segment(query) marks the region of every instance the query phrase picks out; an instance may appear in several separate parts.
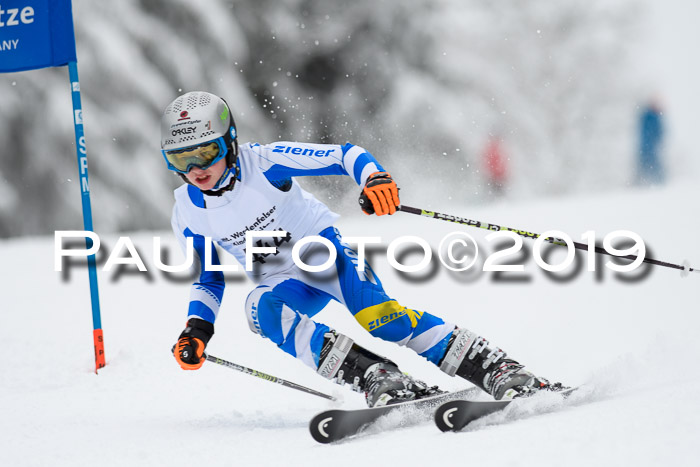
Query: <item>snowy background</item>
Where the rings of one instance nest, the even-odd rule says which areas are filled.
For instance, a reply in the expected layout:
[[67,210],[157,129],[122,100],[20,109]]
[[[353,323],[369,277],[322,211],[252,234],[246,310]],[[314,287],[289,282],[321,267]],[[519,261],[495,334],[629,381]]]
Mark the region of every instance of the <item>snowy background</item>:
[[[183,92],[200,89],[220,94],[232,105],[242,142],[285,140],[360,144],[376,155],[426,205],[452,200],[468,207],[491,202],[496,194],[485,173],[484,152],[490,138],[501,139],[509,178],[502,196],[513,199],[592,193],[629,186],[634,181],[638,110],[654,97],[662,103],[667,119],[666,167],[673,180],[698,175],[694,120],[700,101],[695,85],[700,77],[698,61],[689,50],[698,43],[697,6],[688,0],[666,2],[585,0],[535,1],[432,0],[331,2],[318,0],[246,1],[125,0],[118,2],[73,1],[96,231],[104,232],[167,228],[171,191],[180,180],[163,168],[159,153],[159,117],[167,103]],[[0,237],[49,234],[81,225],[71,113],[66,68],[0,75],[1,160],[0,179]],[[331,177],[303,181],[343,213],[356,213],[356,188],[348,178]]]
[[[207,2],[163,1],[90,2],[73,1],[96,230],[110,247],[124,231],[134,239],[152,273],[99,273],[108,367],[94,376],[87,272],[77,265],[66,276],[53,271],[53,231],[82,228],[66,70],[45,70],[0,76],[0,162],[0,248],[6,356],[0,378],[0,465],[282,465],[433,464],[459,452],[473,465],[694,465],[700,406],[692,397],[700,378],[691,368],[700,351],[697,331],[698,275],[681,280],[677,271],[657,267],[632,282],[599,266],[598,273],[564,271],[571,279],[559,282],[543,274],[527,256],[525,273],[496,277],[492,274],[455,275],[438,266],[430,275],[404,276],[392,270],[380,251],[372,260],[389,293],[413,308],[428,310],[481,333],[541,375],[590,388],[581,404],[552,414],[528,417],[508,412],[465,433],[444,435],[428,424],[329,446],[318,446],[308,434],[307,421],[330,403],[213,365],[183,373],[168,353],[184,323],[188,282],[168,280],[152,267],[152,235],[169,239],[169,215],[176,178],[165,170],[158,152],[160,111],[179,93],[202,88],[223,95],[232,105],[243,140],[351,141],[370,149],[399,180],[403,203],[531,231],[563,230],[577,240],[587,231],[633,230],[642,236],[656,259],[700,265],[697,245],[700,156],[696,138],[700,61],[692,52],[700,41],[700,6],[688,0],[642,1],[487,2],[483,1],[325,2],[316,0]],[[252,283],[232,273],[210,353],[342,397],[344,407],[362,407],[363,399],[324,380],[249,331],[241,308]],[[356,213],[357,189],[350,180],[337,177],[301,182],[344,216],[338,226],[345,235],[380,235],[385,243],[406,234],[423,236],[435,247],[456,225],[404,214],[372,220]],[[664,152],[668,178],[664,186],[644,187],[634,185],[638,109],[652,97],[662,100],[667,128]],[[449,390],[464,387],[408,351],[369,337],[339,305],[331,304],[317,318],[400,363],[403,370]],[[492,134],[502,138],[509,157],[509,182],[499,197],[484,174],[482,151]],[[488,251],[485,232],[467,229]]]

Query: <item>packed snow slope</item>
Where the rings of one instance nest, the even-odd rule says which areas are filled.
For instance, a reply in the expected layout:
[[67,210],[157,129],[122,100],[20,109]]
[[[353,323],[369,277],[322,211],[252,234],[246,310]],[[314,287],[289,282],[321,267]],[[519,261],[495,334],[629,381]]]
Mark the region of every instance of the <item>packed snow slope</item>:
[[[694,369],[700,351],[698,306],[700,273],[683,279],[678,271],[654,266],[647,275],[628,282],[606,268],[600,273],[563,271],[570,279],[558,282],[543,274],[528,254],[519,258],[526,265],[523,273],[454,275],[433,259],[434,271],[403,276],[391,268],[382,249],[372,254],[372,264],[391,295],[407,306],[432,312],[482,334],[538,374],[573,385],[586,385],[588,393],[582,403],[543,415],[505,413],[460,434],[441,434],[432,422],[332,445],[318,445],[309,435],[307,425],[312,415],[331,406],[363,407],[363,397],[326,381],[249,330],[242,308],[252,284],[239,273],[230,273],[222,309],[209,348],[211,354],[342,397],[341,403],[333,403],[208,363],[194,373],[180,370],[169,351],[184,326],[189,290],[188,280],[166,280],[152,262],[152,235],[161,235],[173,252],[170,232],[132,235],[150,274],[127,268],[126,273],[98,272],[107,364],[96,376],[93,370],[92,336],[87,275],[84,266],[72,266],[67,274],[55,273],[53,238],[27,238],[0,242],[4,353],[0,383],[0,466],[272,465],[299,466],[415,465],[420,466],[458,463],[471,466],[534,465],[601,466],[694,465],[700,428],[700,402],[696,396],[700,375]],[[403,203],[535,232],[558,228],[578,241],[584,232],[594,230],[599,238],[617,229],[631,230],[641,235],[656,259],[700,266],[698,202],[700,187],[689,184],[655,189],[640,189],[591,197],[494,204],[467,212],[457,204],[422,206],[404,189]],[[380,235],[385,245],[404,234],[423,237],[436,247],[446,234],[459,230],[471,234],[482,247],[481,261],[491,248],[486,231],[402,213],[393,216],[345,218],[337,225],[346,236]],[[339,304],[332,303],[316,317],[366,346],[397,361],[405,372],[450,390],[468,386],[467,382],[447,376],[410,351],[370,337]],[[421,256],[412,252],[401,259],[407,264],[416,263]],[[104,247],[115,245],[116,236],[103,236]]]

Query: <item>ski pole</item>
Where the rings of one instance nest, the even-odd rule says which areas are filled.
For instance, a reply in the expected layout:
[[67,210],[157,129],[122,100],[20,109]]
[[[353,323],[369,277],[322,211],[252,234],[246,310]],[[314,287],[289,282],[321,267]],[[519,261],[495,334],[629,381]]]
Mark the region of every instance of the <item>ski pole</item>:
[[[510,231],[526,238],[536,239],[542,236],[534,233],[512,228],[451,215],[444,214],[408,206],[400,205],[397,209],[403,212],[437,219],[475,227],[493,231]],[[681,270],[681,276],[685,277],[691,272],[700,273],[700,270],[693,268],[686,262],[682,265],[661,261],[645,257],[643,260],[644,263]],[[611,253],[600,247],[596,246],[595,253],[632,260],[638,259],[635,255],[618,256]],[[565,240],[555,237],[547,237],[543,240],[556,245],[566,246]],[[576,249],[587,250],[588,246],[582,243],[572,241],[573,245]]]
[[310,394],[330,400],[335,401],[335,397],[311,389],[289,381],[242,366],[205,353],[206,360],[244,373],[268,381],[275,383]]

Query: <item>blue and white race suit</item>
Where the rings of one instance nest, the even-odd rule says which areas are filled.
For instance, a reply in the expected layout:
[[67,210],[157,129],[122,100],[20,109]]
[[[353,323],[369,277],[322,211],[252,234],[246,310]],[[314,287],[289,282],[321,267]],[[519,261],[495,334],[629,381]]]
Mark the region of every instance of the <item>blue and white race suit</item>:
[[[219,196],[208,196],[192,185],[184,185],[175,190],[175,203],[171,225],[184,250],[187,237],[192,237],[202,272],[192,287],[188,315],[214,323],[222,301],[225,286],[223,272],[205,271],[205,236],[246,266],[246,231],[285,231],[287,236],[259,239],[255,246],[276,246],[276,253],[253,254],[253,270],[246,273],[258,285],[247,297],[245,309],[251,330],[271,340],[281,349],[317,370],[324,336],[330,327],[310,319],[332,299],[344,304],[362,326],[374,336],[409,347],[436,365],[443,356],[454,325],[428,313],[404,307],[386,294],[380,280],[366,263],[363,273],[357,269],[357,253],[347,245],[333,225],[339,216],[299,186],[294,176],[350,175],[362,187],[371,173],[384,170],[372,155],[363,148],[349,144],[343,146],[289,142],[241,145],[238,160],[240,175],[233,188]],[[327,238],[337,252],[333,274],[304,272],[292,261],[292,246],[301,238],[318,235]],[[301,259],[308,265],[325,263],[329,255],[319,259],[310,243],[301,248]],[[212,244],[211,251],[212,264],[221,264]]]

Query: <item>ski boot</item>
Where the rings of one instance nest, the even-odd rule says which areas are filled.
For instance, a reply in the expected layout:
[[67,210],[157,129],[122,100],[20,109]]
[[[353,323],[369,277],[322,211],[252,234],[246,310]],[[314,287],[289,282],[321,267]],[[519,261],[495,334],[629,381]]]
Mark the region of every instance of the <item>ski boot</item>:
[[438,389],[437,386],[429,387],[424,383],[402,373],[395,363],[368,350],[356,344],[347,336],[332,331],[324,334],[324,342],[319,361],[318,373],[325,377],[341,385],[350,384],[352,389],[358,392],[364,392],[366,402],[369,407],[375,407],[419,399],[444,392]]
[[568,388],[559,383],[552,383],[525,370],[523,365],[514,360],[507,357],[505,352],[498,348],[489,346],[488,341],[466,329],[456,328],[449,341],[445,355],[439,365],[441,370],[451,376],[457,375],[474,384],[491,395],[497,400],[508,400],[521,397],[528,397],[539,391],[561,391]]

